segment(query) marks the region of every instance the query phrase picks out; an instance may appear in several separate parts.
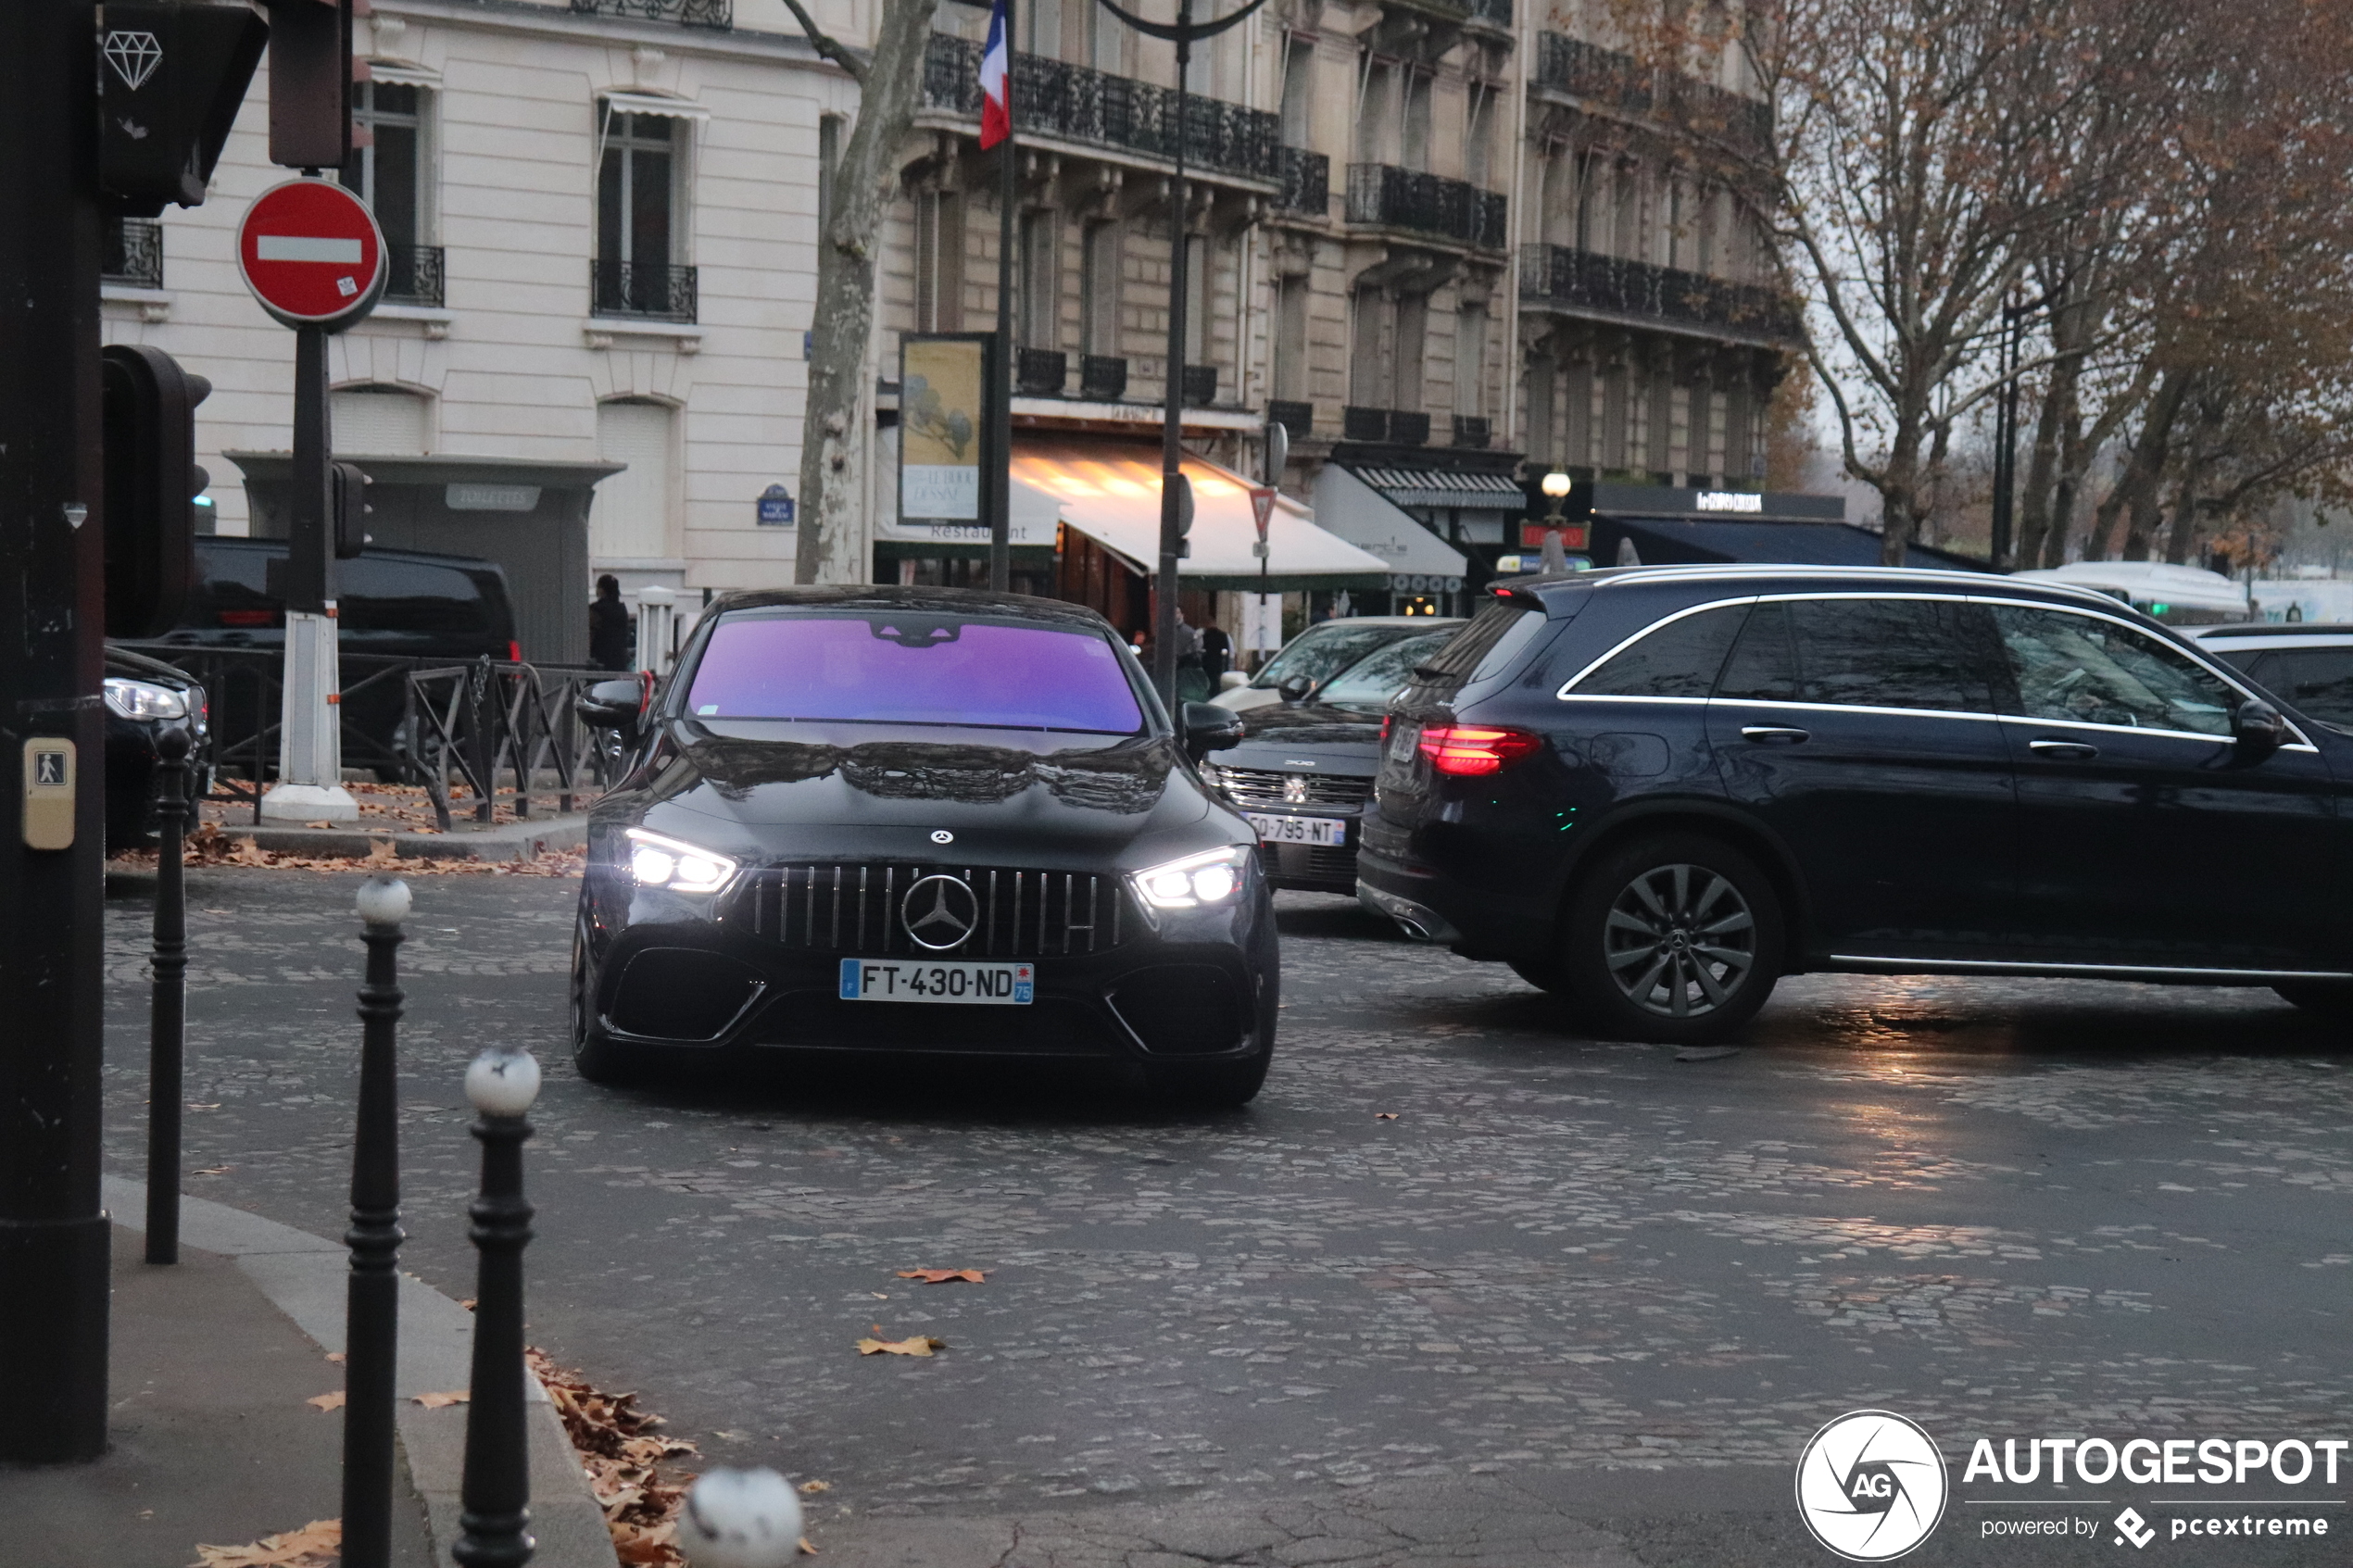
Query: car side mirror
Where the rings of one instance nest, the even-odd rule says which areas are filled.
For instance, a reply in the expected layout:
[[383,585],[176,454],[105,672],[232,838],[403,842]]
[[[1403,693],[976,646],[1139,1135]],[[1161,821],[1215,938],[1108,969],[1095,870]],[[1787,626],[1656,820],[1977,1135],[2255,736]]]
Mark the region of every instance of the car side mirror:
[[1245,738],[1242,718],[1234,711],[1201,702],[1187,702],[1182,706],[1181,721],[1184,746],[1188,756],[1198,762],[1208,752],[1225,749],[1239,744]]
[[626,740],[634,742],[639,731],[643,693],[640,683],[635,680],[612,680],[594,684],[582,692],[575,706],[580,721],[593,728],[611,729],[620,732]]
[[1239,689],[1247,685],[1250,679],[1248,672],[1239,671],[1227,671],[1220,677],[1220,692]]
[[2259,699],[2250,699],[2239,706],[2233,718],[2233,732],[2241,756],[2250,760],[2259,760],[2275,752],[2289,741],[2291,733],[2284,716],[2271,705]]
[[1277,689],[1283,701],[1290,703],[1302,702],[1315,690],[1315,683],[1312,678],[1302,673],[1289,678],[1279,684]]

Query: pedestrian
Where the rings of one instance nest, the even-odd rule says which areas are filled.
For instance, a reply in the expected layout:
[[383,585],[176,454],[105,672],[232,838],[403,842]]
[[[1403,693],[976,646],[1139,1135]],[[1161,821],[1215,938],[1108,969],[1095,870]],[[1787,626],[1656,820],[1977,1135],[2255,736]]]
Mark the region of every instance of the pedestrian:
[[1231,664],[1232,641],[1222,626],[1213,621],[1201,631],[1203,670],[1208,685],[1213,692],[1218,689],[1223,676]]
[[1180,610],[1176,617],[1176,698],[1178,703],[1206,701],[1210,694],[1210,684],[1204,673],[1203,643],[1201,632],[1189,625]]
[[589,659],[592,666],[608,671],[627,671],[635,666],[635,621],[622,598],[617,577],[605,573],[597,580],[597,595],[589,609]]

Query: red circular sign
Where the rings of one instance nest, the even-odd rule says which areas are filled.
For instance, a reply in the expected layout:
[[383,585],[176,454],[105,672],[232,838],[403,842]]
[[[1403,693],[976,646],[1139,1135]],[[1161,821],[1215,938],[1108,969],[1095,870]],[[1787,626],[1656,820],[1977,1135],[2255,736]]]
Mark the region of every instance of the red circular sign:
[[366,203],[340,185],[324,180],[296,179],[271,188],[254,200],[239,230],[238,251],[243,280],[265,309],[286,325],[345,326],[365,315],[380,297],[387,273],[384,241]]

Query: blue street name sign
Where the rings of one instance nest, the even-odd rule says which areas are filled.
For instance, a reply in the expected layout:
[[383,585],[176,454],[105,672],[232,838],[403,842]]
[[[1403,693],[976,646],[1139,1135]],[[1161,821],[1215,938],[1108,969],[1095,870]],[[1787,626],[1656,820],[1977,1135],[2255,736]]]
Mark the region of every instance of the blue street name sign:
[[757,501],[757,523],[761,526],[793,527],[796,521],[795,501],[781,483],[767,486]]

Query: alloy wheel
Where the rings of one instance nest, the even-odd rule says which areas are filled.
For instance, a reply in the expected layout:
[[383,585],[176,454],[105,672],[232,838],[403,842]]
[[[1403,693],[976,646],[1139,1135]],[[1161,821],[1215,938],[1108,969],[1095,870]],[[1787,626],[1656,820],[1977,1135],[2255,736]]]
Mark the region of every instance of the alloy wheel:
[[1756,956],[1756,924],[1747,901],[1729,878],[1703,865],[1677,863],[1655,866],[1635,876],[1614,900],[1604,924],[1604,963],[1623,997],[1639,1009],[1660,1017],[1698,1018],[1718,1010],[1732,999],[1753,970]]

